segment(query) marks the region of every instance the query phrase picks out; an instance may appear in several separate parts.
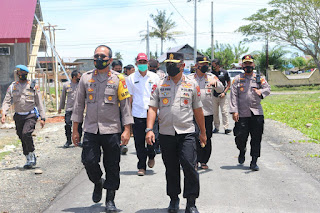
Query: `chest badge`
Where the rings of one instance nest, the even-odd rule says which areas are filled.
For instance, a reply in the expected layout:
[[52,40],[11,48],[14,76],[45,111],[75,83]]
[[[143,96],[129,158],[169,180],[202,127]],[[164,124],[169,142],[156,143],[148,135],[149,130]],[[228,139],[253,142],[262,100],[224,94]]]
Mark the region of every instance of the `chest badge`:
[[110,101],[114,100],[113,99],[112,96],[109,96],[108,99]]
[[109,80],[108,82],[109,84],[113,84],[116,83],[112,80]]
[[244,89],[243,86],[242,88],[241,86],[240,91],[242,91],[243,93]]
[[93,92],[95,90],[92,88],[88,88],[88,92]]
[[184,101],[185,106],[186,104],[187,106],[189,102],[186,98]]
[[90,83],[94,83],[96,81],[94,79],[90,79],[89,81]]
[[91,93],[88,98],[90,99],[88,100],[93,100],[93,95]]
[[166,105],[170,102],[169,101],[168,98],[164,98],[162,101],[163,104]]

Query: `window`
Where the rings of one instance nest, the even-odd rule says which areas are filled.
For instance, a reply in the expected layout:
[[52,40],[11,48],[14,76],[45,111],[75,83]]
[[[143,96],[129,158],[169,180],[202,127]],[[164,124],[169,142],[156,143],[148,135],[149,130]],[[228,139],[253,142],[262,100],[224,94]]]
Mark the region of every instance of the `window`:
[[10,47],[0,47],[0,55],[10,55]]

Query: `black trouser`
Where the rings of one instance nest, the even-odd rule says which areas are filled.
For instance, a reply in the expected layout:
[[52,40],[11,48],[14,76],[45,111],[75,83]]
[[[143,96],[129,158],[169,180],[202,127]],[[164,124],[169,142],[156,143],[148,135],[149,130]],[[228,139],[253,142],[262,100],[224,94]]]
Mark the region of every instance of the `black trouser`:
[[[67,142],[71,143],[72,129],[72,122],[71,118],[72,114],[72,111],[66,111],[65,116],[65,134],[67,138]],[[79,123],[78,127],[78,131],[80,136],[80,140],[81,142],[82,132],[82,123]]]
[[207,138],[206,145],[203,149],[201,146],[199,137],[200,131],[198,125],[195,125],[196,129],[197,149],[198,162],[206,164],[209,160],[211,155],[212,149],[212,144],[211,139],[212,135],[213,123],[213,115],[208,115],[210,116],[205,116],[205,122],[206,134]]
[[116,190],[119,188],[120,182],[120,165],[119,167],[120,159],[120,133],[112,134],[105,134],[101,135],[99,134],[94,134],[85,132],[84,134],[82,156],[82,163],[84,164],[87,174],[89,178],[93,183],[97,183],[101,178],[103,174],[99,164],[101,157],[101,146],[103,151],[103,164],[105,169],[106,175],[106,180],[104,183],[104,189]]
[[33,113],[31,113],[27,115],[20,115],[16,113],[15,113],[13,117],[16,127],[16,132],[22,142],[23,152],[24,155],[28,155],[30,151],[31,152],[33,152],[35,150],[33,141],[32,134],[35,129],[35,126],[37,122],[37,118],[35,114]]
[[154,147],[155,149],[159,149],[160,148],[159,135],[159,130],[158,115],[155,120],[154,126],[153,127],[153,131],[155,135],[155,140]]
[[235,138],[235,142],[239,150],[242,151],[246,148],[246,144],[250,132],[251,140],[250,142],[251,148],[250,156],[260,157],[261,143],[264,125],[264,116],[262,115],[253,115],[252,113],[251,117],[240,117],[238,122],[235,123],[234,132]]
[[184,174],[184,187],[183,198],[197,198],[199,195],[199,175],[195,168],[196,168],[196,158],[197,160],[196,148],[195,133],[189,133],[187,134],[183,134],[172,136],[159,134],[160,141],[160,145],[162,154],[162,158],[166,169],[167,191],[167,195],[171,197],[175,197],[181,193],[180,178],[180,166],[181,164]]
[[155,151],[153,146],[146,144],[145,140],[146,132],[145,134],[146,124],[146,118],[138,118],[134,117],[133,132],[135,142],[135,146],[138,159],[137,169],[146,169],[146,161],[148,156],[149,158],[150,159],[154,159],[155,155]]

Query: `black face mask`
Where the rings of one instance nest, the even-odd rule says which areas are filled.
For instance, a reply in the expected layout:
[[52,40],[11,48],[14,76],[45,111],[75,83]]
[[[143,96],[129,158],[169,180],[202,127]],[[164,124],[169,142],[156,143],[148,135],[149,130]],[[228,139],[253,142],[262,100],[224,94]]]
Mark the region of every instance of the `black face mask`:
[[20,80],[24,81],[27,80],[27,74],[22,74],[24,75],[18,75]]
[[167,63],[166,66],[167,72],[169,76],[173,77],[177,75],[179,72],[180,74],[180,70],[177,66],[177,64],[171,63]]
[[100,70],[105,69],[108,65],[109,67],[108,61],[109,63],[109,58],[108,60],[104,60],[101,58],[97,58],[99,59],[95,59],[94,62],[95,62],[94,64],[97,69]]
[[253,70],[253,66],[246,66],[242,68],[244,69],[243,70],[247,73],[251,73]]
[[155,69],[149,69],[149,71],[151,71],[155,73],[156,73],[157,70]]
[[205,66],[202,66],[200,70],[202,73],[206,73],[208,71],[209,67],[208,65],[203,65]]

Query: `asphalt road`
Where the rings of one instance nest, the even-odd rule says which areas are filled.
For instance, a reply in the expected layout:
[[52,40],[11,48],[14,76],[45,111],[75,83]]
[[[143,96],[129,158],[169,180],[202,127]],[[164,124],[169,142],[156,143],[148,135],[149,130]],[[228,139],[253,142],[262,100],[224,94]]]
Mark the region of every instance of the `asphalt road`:
[[[320,212],[320,183],[293,163],[280,152],[276,150],[266,142],[262,141],[262,156],[258,162],[260,169],[258,172],[252,172],[249,168],[250,160],[249,151],[246,155],[246,161],[243,166],[238,165],[237,161],[238,151],[234,143],[234,139],[233,135],[227,135],[219,133],[213,135],[213,150],[211,158],[208,164],[209,170],[199,170],[200,176],[200,195],[196,205],[201,213],[224,212],[314,212]],[[115,201],[118,208],[125,213],[140,213],[165,212],[169,202],[169,198],[166,194],[165,170],[162,162],[161,155],[156,155],[156,164],[154,168],[147,170],[146,176],[140,177],[136,175],[137,170],[136,167],[137,160],[134,145],[131,138],[128,154],[121,159],[121,183],[120,188],[117,192]],[[96,204],[92,202],[91,197],[93,189],[93,185],[88,179],[84,170],[66,186],[47,209],[45,213],[58,212],[75,212],[79,213],[90,212],[104,212],[105,189],[102,201]],[[180,194],[180,212],[184,212],[186,201]]]

